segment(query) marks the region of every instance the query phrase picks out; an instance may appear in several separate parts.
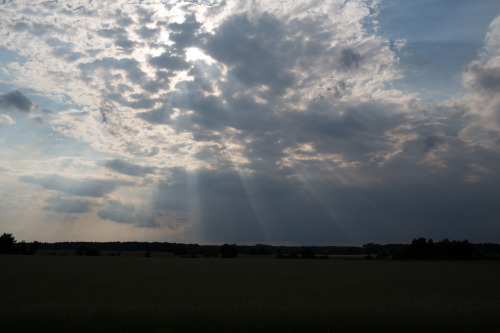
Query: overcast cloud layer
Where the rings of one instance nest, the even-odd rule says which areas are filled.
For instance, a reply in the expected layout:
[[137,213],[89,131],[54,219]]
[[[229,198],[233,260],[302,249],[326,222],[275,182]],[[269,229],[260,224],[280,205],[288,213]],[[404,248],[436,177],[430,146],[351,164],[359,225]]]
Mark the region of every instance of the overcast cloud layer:
[[133,240],[210,243],[348,244],[408,242],[415,237],[466,239],[476,242],[500,242],[500,3],[494,0],[466,1],[328,1],[222,1],[102,2],[76,1],[59,2],[2,1],[0,10],[0,232],[11,232],[19,239],[47,241],[76,240]]

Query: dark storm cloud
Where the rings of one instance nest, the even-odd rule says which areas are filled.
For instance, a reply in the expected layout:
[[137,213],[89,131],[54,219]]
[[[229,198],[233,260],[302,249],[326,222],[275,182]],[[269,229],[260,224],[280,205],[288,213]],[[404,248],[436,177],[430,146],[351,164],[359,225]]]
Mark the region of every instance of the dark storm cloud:
[[0,109],[7,110],[15,110],[23,112],[28,113],[36,107],[36,105],[30,101],[27,97],[18,90],[15,90],[5,94],[0,93]]
[[108,161],[104,163],[105,166],[119,173],[138,177],[142,177],[148,174],[153,174],[157,168],[152,167],[148,167],[142,166],[125,161],[118,159],[114,159]]
[[136,43],[128,37],[128,33],[126,29],[119,27],[121,28],[105,28],[98,31],[97,34],[102,37],[106,38],[113,39],[115,44],[116,45],[126,51],[131,52],[136,44]]
[[[321,17],[316,23],[305,20],[294,20],[286,25],[271,14],[262,14],[251,21],[245,13],[229,17],[215,30],[214,34],[197,38],[204,42],[199,45],[207,54],[229,67],[229,74],[224,78],[219,64],[209,65],[202,61],[195,63],[188,72],[195,80],[178,82],[175,90],[168,93],[161,107],[141,113],[137,116],[153,124],[170,124],[174,107],[184,111],[195,111],[190,114],[183,112],[175,119],[175,128],[179,131],[191,131],[197,140],[211,140],[215,139],[209,132],[218,131],[228,126],[244,131],[243,135],[251,135],[256,137],[277,127],[281,129],[284,118],[277,115],[276,110],[282,107],[276,99],[280,95],[288,88],[297,84],[293,68],[297,65],[307,73],[316,58],[333,56],[340,52],[340,66],[345,70],[358,67],[361,60],[359,52],[352,48],[346,48],[339,51],[329,50],[329,44],[323,41],[327,36],[318,32],[318,26],[326,21]],[[150,59],[150,63],[159,68],[184,69],[189,65],[167,51],[160,56]],[[196,35],[199,28],[194,16],[188,16],[183,24],[171,24],[170,28]],[[332,88],[337,97],[350,94],[350,87],[341,80]],[[212,95],[215,86],[223,93],[219,96]],[[303,30],[308,28],[312,32],[305,37]],[[308,81],[315,80],[312,73]],[[294,53],[298,57],[289,57]],[[256,97],[262,100],[257,102]]]
[[102,219],[106,220],[110,220],[115,222],[129,224],[135,224],[136,220],[134,215],[135,211],[135,208],[133,204],[123,204],[117,200],[109,200],[105,209],[99,211],[97,215]]
[[213,93],[215,84],[218,78],[220,78],[222,74],[221,70],[219,66],[215,64],[210,65],[202,61],[194,62],[194,66],[189,70],[188,74],[194,77],[194,81],[201,91],[208,93]]
[[347,69],[357,69],[359,66],[361,61],[361,57],[360,53],[353,49],[349,48],[345,48],[343,49],[342,49],[340,58],[339,62],[342,68]]
[[265,241],[267,236],[275,236],[272,240],[281,241],[292,235],[302,237],[304,229],[316,227],[328,219],[325,213],[317,214],[318,205],[305,196],[301,184],[295,180],[286,178],[284,174],[271,176],[262,174],[247,175],[241,174],[233,170],[203,170],[193,173],[178,169],[172,171],[172,182],[166,181],[160,184],[154,206],[158,210],[189,212],[192,203],[198,204],[200,209],[200,221],[199,230],[205,238],[211,241],[225,240],[229,241],[246,242]]
[[14,31],[19,32],[21,32],[26,31],[30,29],[30,24],[29,24],[26,22],[16,22],[13,26]]
[[[320,242],[326,239],[333,240],[341,235],[341,231],[335,224],[335,219],[330,216],[327,210],[314,200],[314,196],[305,192],[297,181],[280,177],[271,177],[260,174],[249,176],[244,176],[232,171],[205,170],[196,174],[175,174],[176,181],[171,184],[164,183],[160,186],[155,207],[162,210],[189,210],[190,203],[197,202],[200,206],[200,220],[199,231],[205,239],[212,241],[257,242],[269,240],[293,242],[299,240],[303,242]],[[196,184],[197,188],[192,188],[191,182]]]
[[151,57],[148,62],[153,66],[157,68],[162,68],[174,71],[182,70],[186,69],[190,67],[190,63],[185,61],[184,57],[174,55],[168,51],[156,57]]
[[152,124],[166,124],[170,123],[170,116],[173,112],[172,108],[168,106],[162,106],[161,108],[157,108],[149,111],[143,112],[138,114],[137,117],[146,121]]
[[[495,226],[494,217],[500,213],[500,207],[494,203],[499,194],[500,177],[490,172],[487,179],[473,183],[465,181],[465,176],[472,170],[468,164],[471,159],[480,164],[491,164],[487,157],[461,148],[463,159],[458,161],[449,155],[447,168],[437,168],[420,160],[416,166],[414,159],[401,156],[384,165],[356,168],[338,168],[334,172],[322,170],[323,161],[317,166],[298,163],[291,174],[286,168],[281,171],[266,169],[249,174],[239,173],[233,170],[200,170],[191,173],[184,170],[171,170],[171,177],[160,184],[155,201],[155,210],[189,212],[194,202],[200,210],[200,233],[209,241],[262,242],[266,240],[318,244],[329,244],[340,241],[361,243],[376,240],[387,242],[412,240],[416,234],[440,239],[446,237],[479,237],[483,231],[494,232]],[[361,176],[360,180],[370,174],[370,181],[356,181],[356,177]]]
[[212,131],[220,131],[229,126],[244,131],[243,135],[255,132],[261,133],[275,129],[280,126],[276,115],[271,104],[257,103],[254,96],[247,94],[238,94],[234,97],[233,88],[228,82],[228,91],[223,91],[222,98],[206,93],[213,91],[210,78],[200,73],[201,69],[189,72],[194,76],[194,81],[181,81],[176,86],[176,90],[169,92],[166,97],[166,101],[162,107],[139,114],[138,117],[154,124],[169,124],[173,122],[170,117],[175,107],[183,111],[193,111],[189,114],[183,112],[176,118],[173,124],[175,129],[180,132],[188,131],[192,132],[196,140],[204,141],[214,139],[209,137]]
[[472,84],[472,88],[479,89],[484,92],[491,94],[496,94],[500,93],[500,67],[486,68],[477,64],[471,64],[467,69],[467,73],[472,74],[473,80]]
[[430,135],[423,138],[424,151],[427,152],[431,151],[431,150],[435,149],[441,144],[443,140],[439,137],[434,135]]
[[20,176],[19,179],[24,182],[36,184],[46,189],[59,191],[61,192],[78,196],[99,197],[103,197],[115,191],[120,186],[133,185],[131,183],[120,181],[113,181],[85,178],[87,179],[72,179],[54,174],[52,175],[32,177],[34,176]]
[[98,212],[97,214],[101,219],[113,221],[119,223],[132,224],[138,227],[147,228],[157,228],[161,226],[155,221],[154,216],[140,213],[137,213],[134,205],[132,204],[123,203],[118,200],[110,200],[106,203],[106,207]]
[[[203,62],[198,62],[189,70],[188,74],[194,77],[194,81],[182,81],[177,84],[174,91],[170,91],[165,97],[161,107],[156,108],[139,114],[136,116],[153,124],[167,124],[171,122],[170,116],[173,112],[173,107],[178,107],[184,111],[193,110],[202,114],[194,117],[207,117],[212,118],[216,115],[212,112],[205,112],[202,110],[214,109],[214,103],[218,103],[218,118],[225,116],[222,110],[222,97],[219,102],[215,96],[204,96],[213,92],[213,87],[220,78],[221,72],[218,66],[214,65],[209,65]],[[180,131],[188,130],[195,120],[188,116],[182,115],[176,122],[176,129]]]
[[[284,131],[285,124],[290,125],[288,115],[279,115],[275,112],[282,107],[275,98],[284,93],[287,88],[297,84],[293,68],[297,65],[307,73],[315,58],[337,57],[337,65],[331,65],[346,70],[358,68],[362,58],[359,52],[353,48],[331,49],[318,26],[326,21],[321,17],[316,23],[305,20],[294,20],[286,25],[271,14],[264,14],[250,20],[246,14],[232,15],[218,27],[213,35],[202,37],[207,41],[199,45],[205,52],[229,68],[229,73],[224,81],[219,65],[209,65],[201,61],[193,65],[189,73],[195,80],[179,82],[175,90],[168,93],[162,106],[137,116],[153,124],[168,124],[172,122],[171,115],[174,108],[195,113],[182,112],[175,120],[175,128],[179,131],[187,131],[192,132],[196,140],[215,140],[211,132],[230,127],[243,131],[241,137],[248,135],[256,139],[262,136],[267,136],[269,131]],[[149,60],[159,67],[183,68],[168,51],[162,55]],[[350,87],[341,79],[330,90],[337,98],[350,94]],[[198,26],[194,17],[187,17],[185,22],[194,34]],[[337,132],[348,133],[350,129],[343,129],[341,120],[337,126]],[[331,106],[325,101],[325,113],[333,111]],[[213,96],[214,86],[222,92],[220,96]],[[308,28],[312,32],[306,36],[303,31]],[[306,81],[314,81],[314,73]],[[297,54],[297,57],[289,57],[289,54]],[[345,119],[354,123],[355,119]],[[297,122],[299,128],[304,126]],[[180,30],[182,25],[176,25]]]
[[174,49],[181,51],[188,47],[193,46],[199,45],[199,41],[200,39],[197,33],[202,24],[196,21],[195,15],[190,15],[185,17],[185,20],[181,23],[172,23],[167,26],[172,31],[169,35],[169,39],[174,42]]
[[149,28],[145,26],[143,26],[140,28],[135,30],[135,31],[138,35],[144,39],[151,39],[160,33],[160,29],[158,28]]
[[[237,242],[284,241],[327,243],[338,241],[368,242],[376,239],[389,242],[410,239],[417,233],[433,238],[456,237],[475,237],[482,234],[476,227],[493,232],[492,218],[500,212],[493,203],[495,187],[500,181],[495,169],[500,166],[499,158],[491,151],[472,148],[460,139],[460,133],[470,122],[469,110],[458,107],[434,106],[430,109],[417,109],[409,114],[401,105],[377,102],[336,104],[320,99],[310,103],[307,112],[289,112],[277,115],[269,105],[258,105],[252,96],[241,94],[233,97],[223,91],[224,100],[209,101],[204,97],[201,77],[194,73],[195,81],[179,83],[179,91],[171,93],[171,105],[183,110],[195,111],[188,116],[176,118],[176,125],[200,138],[212,129],[223,129],[225,125],[242,130],[237,138],[252,138],[244,144],[243,155],[251,161],[244,166],[253,170],[252,174],[240,174],[224,163],[218,147],[207,147],[195,156],[199,159],[218,165],[218,170],[199,170],[195,173],[173,169],[171,177],[160,184],[154,207],[158,210],[189,212],[194,201],[200,206],[200,231],[207,239],[213,241],[230,239]],[[308,158],[297,160],[287,167],[280,166],[286,150],[298,148],[301,144],[311,145],[314,151],[301,153]],[[322,156],[330,154],[339,155],[342,160],[335,163]],[[356,163],[350,167],[340,166],[344,161]]]
[[143,25],[145,25],[149,23],[153,23],[154,22],[152,17],[154,16],[154,11],[151,11],[146,8],[138,5],[136,11],[139,17],[139,23]]
[[43,207],[43,210],[56,212],[61,213],[75,213],[73,214],[82,213],[86,213],[92,211],[93,202],[85,200],[75,199],[65,199],[58,197],[53,197],[47,200],[48,205]]
[[135,22],[127,15],[127,14],[120,10],[116,10],[116,13],[115,11],[117,18],[116,23],[123,27],[125,27],[129,26]]
[[132,52],[136,44],[135,42],[129,39],[124,37],[125,38],[120,38],[115,41],[115,45],[130,53]]
[[267,85],[273,94],[280,95],[284,93],[286,88],[294,84],[295,76],[289,69],[293,67],[296,58],[288,55],[295,53],[294,44],[287,40],[283,24],[272,15],[266,14],[259,17],[255,22],[251,22],[246,14],[232,16],[226,20],[208,40],[204,47],[210,56],[230,67],[230,73],[243,83],[250,86],[261,85]]
[[[311,106],[311,111],[306,113],[296,113],[291,115],[292,124],[299,130],[292,134],[291,142],[311,142],[320,153],[342,153],[348,159],[360,159],[362,155],[383,150],[391,150],[388,140],[384,133],[408,121],[404,114],[392,111],[390,106],[371,103],[347,107],[342,114],[338,114],[322,110],[320,105]],[[315,107],[320,107],[320,111],[313,112]]]
[[52,53],[56,56],[65,60],[69,62],[73,62],[81,58],[85,57],[85,54],[80,52],[74,52],[73,50],[75,46],[74,43],[64,42],[57,38],[49,38],[44,41],[50,46],[53,47]]
[[[196,81],[181,81],[176,86],[176,90],[168,93],[166,100],[162,107],[139,114],[138,117],[154,124],[163,124],[171,122],[170,117],[175,107],[185,111],[191,110],[195,112],[195,116],[183,115],[176,119],[176,129],[180,131],[193,130],[192,126],[195,124],[203,125],[204,129],[216,130],[219,126],[224,126],[224,122],[228,122],[228,117],[224,109],[223,101],[219,98],[213,95],[206,96]],[[201,133],[192,133],[196,135]]]

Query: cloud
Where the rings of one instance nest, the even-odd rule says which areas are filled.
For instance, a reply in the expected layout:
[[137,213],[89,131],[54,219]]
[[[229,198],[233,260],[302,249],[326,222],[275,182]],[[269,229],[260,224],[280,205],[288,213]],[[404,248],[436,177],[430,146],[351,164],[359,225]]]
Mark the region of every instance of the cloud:
[[246,14],[232,16],[220,25],[213,36],[208,39],[204,48],[211,57],[229,66],[230,73],[242,83],[251,86],[264,84],[275,94],[282,95],[287,87],[292,85],[296,79],[292,71],[296,58],[286,56],[296,50],[296,44],[287,40],[283,24],[275,17],[269,14],[264,14],[252,23]]
[[[181,170],[172,170],[172,176],[159,185],[154,209],[174,213],[183,212],[185,217],[196,211],[198,215],[189,220],[202,238],[212,242],[226,240],[249,243],[270,240],[277,242],[293,242],[323,244],[346,241],[365,242],[375,239],[390,242],[401,238],[410,239],[417,232],[435,237],[458,237],[462,235],[479,236],[479,229],[492,231],[494,218],[500,211],[494,204],[494,188],[500,181],[494,171],[482,175],[488,178],[474,182],[467,182],[469,172],[477,172],[467,163],[471,159],[480,164],[488,158],[462,148],[463,159],[457,159],[451,154],[446,168],[437,168],[432,164],[422,164],[426,154],[415,161],[407,156],[411,151],[381,166],[336,166],[322,158],[316,162],[298,159],[293,166],[274,172],[268,169],[251,174],[229,170],[207,170],[192,172]],[[429,153],[428,143],[424,139],[420,151]]]
[[472,76],[471,79],[471,88],[479,90],[487,94],[496,94],[500,92],[500,67],[494,67],[486,68],[475,62],[467,68],[467,74]]
[[[429,57],[448,43],[435,42],[431,53],[428,40],[405,48],[402,42],[382,33],[380,1],[255,1],[228,2],[112,3],[45,3],[24,9],[22,4],[6,3],[0,15],[12,24],[1,26],[6,64],[0,75],[4,87],[29,91],[40,105],[45,126],[35,126],[32,121],[20,121],[19,113],[30,113],[30,120],[42,122],[32,102],[17,90],[0,95],[0,108],[21,112],[0,114],[1,136],[8,168],[0,182],[20,181],[81,198],[61,196],[37,206],[50,211],[101,217],[103,226],[112,221],[135,227],[155,228],[155,238],[174,234],[196,241],[331,243],[357,241],[405,241],[421,233],[428,237],[452,237],[446,231],[462,235],[488,235],[499,210],[492,203],[499,180],[500,104],[499,18],[491,23],[482,48],[476,57],[471,49],[464,73],[454,72],[447,80],[462,74],[464,93],[446,97],[436,103],[419,92],[441,85],[433,81],[445,56]],[[417,67],[406,66],[418,57],[417,45],[429,59],[425,73],[417,72],[426,84],[410,89],[404,76]],[[117,180],[124,175],[145,178],[136,183]],[[441,95],[458,91],[440,86]],[[49,164],[53,168],[50,175],[41,173]],[[61,162],[68,156],[75,157],[71,163]],[[440,7],[440,14],[450,14]]]
[[181,23],[171,23],[167,26],[172,32],[170,33],[169,38],[174,44],[174,49],[178,51],[184,52],[187,47],[199,45],[200,41],[200,29],[202,25],[201,23],[196,21],[196,18],[194,14],[184,16],[184,21]]
[[152,215],[148,215],[143,213],[137,212],[133,204],[125,204],[118,200],[110,200],[106,202],[106,207],[98,212],[97,214],[101,219],[105,220],[109,220],[115,222],[127,224],[132,224],[138,227],[145,228],[158,228],[162,226],[157,223]]
[[149,59],[149,63],[153,66],[159,68],[163,68],[174,71],[186,69],[190,67],[190,64],[183,59],[185,58],[178,56],[174,55],[169,52],[162,53],[162,55]]
[[360,65],[360,63],[362,59],[359,52],[353,49],[348,48],[344,48],[343,50],[342,48],[341,55],[339,61],[340,67],[347,70],[350,69],[357,69]]
[[43,207],[43,210],[56,212],[61,213],[69,213],[74,214],[87,213],[92,211],[93,202],[87,200],[75,199],[66,199],[58,197],[53,197],[47,200],[48,205]]
[[15,124],[15,121],[9,116],[5,114],[0,114],[0,124],[10,125]]
[[5,94],[0,93],[0,110],[14,110],[26,113],[28,113],[34,109],[36,105],[30,101],[27,97],[18,90],[15,90]]
[[482,120],[482,125],[491,130],[500,131],[500,15],[490,25],[479,58],[471,62],[463,73],[462,80],[464,86],[467,90],[467,94],[464,100],[464,104],[469,106],[471,111],[481,116]]
[[50,175],[33,177],[35,176],[20,176],[19,179],[24,182],[36,184],[46,189],[59,191],[61,192],[78,196],[99,197],[103,197],[115,191],[120,186],[133,185],[130,183],[121,181],[107,180],[103,180],[87,178],[81,180],[68,178],[55,174]]
[[117,200],[108,200],[106,208],[98,212],[98,216],[102,219],[108,219],[115,222],[131,224],[135,223],[135,219],[134,215],[135,211],[135,208],[133,204],[123,204]]
[[[99,36],[111,39],[114,39],[114,43],[120,50],[130,54],[133,51],[136,44],[135,42],[129,39],[128,34],[126,30],[122,28],[106,28],[98,31],[97,33]],[[123,21],[118,23],[124,23]]]
[[131,176],[142,177],[148,174],[153,174],[157,168],[152,167],[148,167],[142,166],[125,161],[118,159],[114,159],[105,162],[104,165],[109,168],[117,172]]
[[141,27],[136,30],[135,30],[138,35],[144,39],[151,39],[157,35],[160,31],[160,29],[156,28],[149,28],[145,26],[141,26]]
[[[82,73],[82,80],[90,80],[89,76],[99,70],[106,71],[110,71],[114,69],[119,70],[123,70],[127,74],[127,78],[132,82],[141,82],[144,76],[144,72],[140,69],[140,65],[138,61],[132,58],[116,58],[106,57],[108,58],[99,59],[84,63],[80,63],[78,66]],[[111,76],[110,81],[111,82],[120,77],[118,76],[115,77]]]

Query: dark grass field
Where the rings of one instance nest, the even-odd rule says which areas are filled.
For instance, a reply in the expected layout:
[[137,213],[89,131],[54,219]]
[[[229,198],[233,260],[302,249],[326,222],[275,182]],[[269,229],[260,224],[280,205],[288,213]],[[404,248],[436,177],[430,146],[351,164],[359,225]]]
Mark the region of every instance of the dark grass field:
[[40,256],[0,256],[0,331],[5,332],[288,332],[351,332],[396,331],[401,332],[440,331],[491,332],[500,331],[500,261],[376,261],[354,260],[290,260],[270,258],[200,259],[113,257]]

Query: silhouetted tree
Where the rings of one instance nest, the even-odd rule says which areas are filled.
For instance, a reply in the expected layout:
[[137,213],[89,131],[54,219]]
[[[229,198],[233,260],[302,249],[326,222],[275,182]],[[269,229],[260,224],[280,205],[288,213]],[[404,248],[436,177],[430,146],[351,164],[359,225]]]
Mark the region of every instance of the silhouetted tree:
[[422,237],[413,240],[411,245],[406,248],[402,253],[401,257],[396,258],[393,254],[393,259],[459,259],[461,260],[478,258],[479,251],[477,251],[473,244],[469,243],[468,240],[460,241],[451,241],[446,238],[439,242],[435,243],[431,239],[427,240]]
[[249,254],[252,255],[271,255],[272,253],[272,246],[261,244],[256,244],[256,245],[250,248]]
[[0,254],[12,254],[16,253],[16,241],[13,235],[12,234],[4,233],[0,238]]
[[435,253],[436,253],[432,239],[427,240],[423,237],[417,238],[419,239],[414,239],[409,247],[407,248],[405,256],[412,259],[431,259],[435,258]]
[[315,258],[314,252],[312,248],[308,247],[305,247],[302,249],[301,258],[306,259],[310,259]]
[[222,258],[236,258],[238,253],[236,244],[231,244],[233,245],[228,244],[224,244],[221,248],[220,251]]
[[18,254],[20,254],[24,255],[28,254],[28,248],[26,242],[24,240],[18,243],[17,243],[16,247],[16,251],[14,251]]
[[37,241],[35,241],[31,243],[28,250],[29,254],[34,254],[38,251],[40,247],[40,243]]

